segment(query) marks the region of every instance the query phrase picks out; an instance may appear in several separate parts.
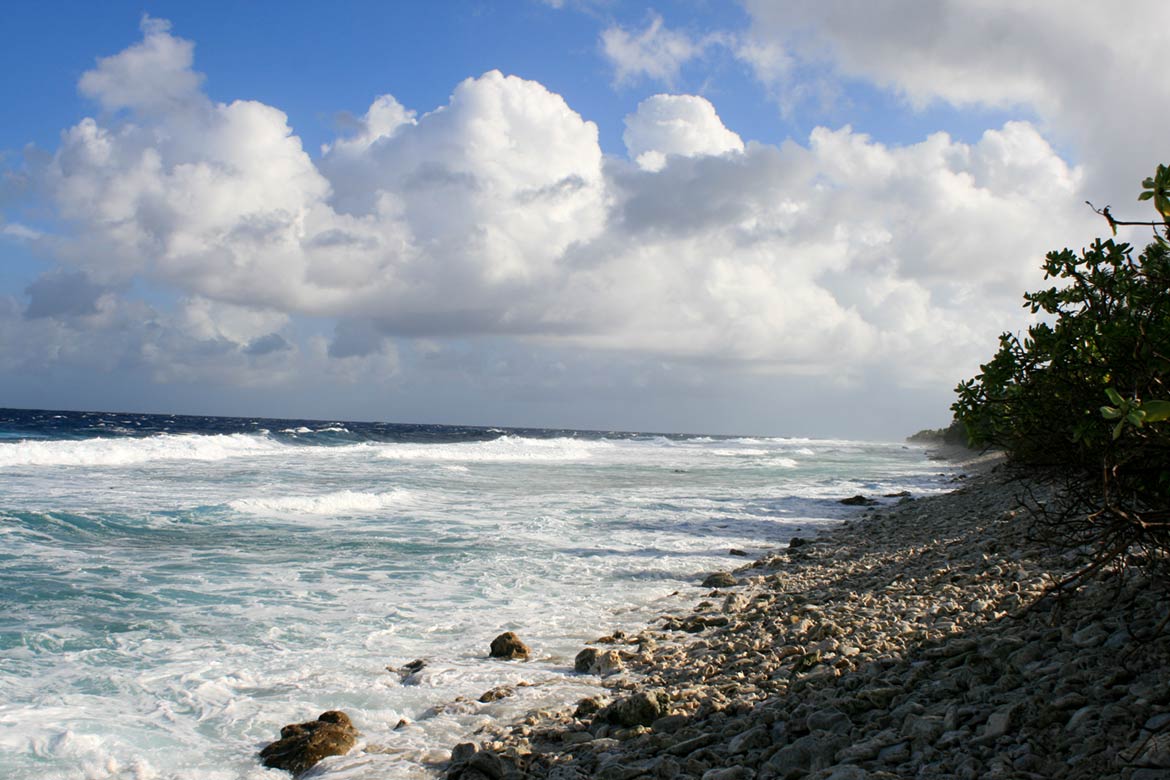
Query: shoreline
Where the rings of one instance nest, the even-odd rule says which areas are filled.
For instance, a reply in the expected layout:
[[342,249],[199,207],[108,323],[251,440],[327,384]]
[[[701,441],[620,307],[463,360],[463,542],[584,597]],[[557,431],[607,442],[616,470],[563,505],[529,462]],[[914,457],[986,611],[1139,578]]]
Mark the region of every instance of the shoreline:
[[689,613],[664,615],[640,633],[598,639],[583,666],[602,675],[605,692],[564,710],[533,712],[517,724],[486,727],[475,742],[456,746],[444,775],[452,780],[511,778],[677,778],[701,780],[857,780],[904,777],[1122,778],[1128,780],[1170,779],[1170,683],[1160,671],[1170,667],[1170,642],[1164,633],[1145,641],[1160,619],[1156,597],[1132,571],[1122,580],[1092,577],[1072,599],[1042,598],[1052,582],[1082,566],[1085,553],[1053,551],[1032,540],[1017,496],[1051,497],[1051,490],[1038,482],[1012,481],[997,455],[932,449],[967,473],[955,491],[868,510],[734,571],[735,586],[715,587]]

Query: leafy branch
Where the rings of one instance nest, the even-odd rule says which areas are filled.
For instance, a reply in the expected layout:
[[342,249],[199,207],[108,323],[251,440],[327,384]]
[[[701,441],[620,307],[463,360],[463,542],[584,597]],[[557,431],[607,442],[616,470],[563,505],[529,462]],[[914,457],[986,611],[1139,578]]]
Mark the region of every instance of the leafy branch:
[[1118,225],[1154,227],[1154,239],[1139,255],[1130,244],[1100,238],[1078,253],[1068,249],[1048,253],[1042,267],[1052,286],[1024,294],[1024,307],[1043,317],[1023,334],[1004,333],[1000,338],[999,349],[975,377],[960,384],[952,409],[973,444],[1003,447],[1015,464],[1052,469],[1066,483],[1064,498],[1037,521],[1056,538],[1094,546],[1096,567],[1134,555],[1151,565],[1170,562],[1170,219],[1170,168],[1160,164],[1155,175],[1145,179],[1139,201],[1151,201],[1161,221],[1142,222],[1115,220],[1108,208],[1089,207],[1105,218],[1115,234]]

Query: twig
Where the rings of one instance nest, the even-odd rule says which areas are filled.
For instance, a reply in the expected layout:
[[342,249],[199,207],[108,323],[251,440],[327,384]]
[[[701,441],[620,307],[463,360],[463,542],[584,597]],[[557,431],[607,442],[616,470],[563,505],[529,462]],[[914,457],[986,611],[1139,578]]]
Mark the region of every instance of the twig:
[[1100,209],[1096,208],[1092,203],[1086,200],[1085,202],[1093,211],[1106,219],[1111,228],[1113,234],[1116,235],[1116,231],[1117,226],[1140,226],[1163,227],[1168,225],[1165,221],[1160,222],[1154,221],[1124,221],[1115,219],[1110,212],[1110,205]]

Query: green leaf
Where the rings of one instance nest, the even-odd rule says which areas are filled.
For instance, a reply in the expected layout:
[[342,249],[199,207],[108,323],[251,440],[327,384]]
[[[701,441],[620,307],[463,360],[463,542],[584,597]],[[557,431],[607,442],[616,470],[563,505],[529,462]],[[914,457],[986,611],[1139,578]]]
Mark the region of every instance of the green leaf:
[[1138,198],[1139,201],[1145,201],[1150,199],[1154,197],[1154,193],[1151,191],[1147,191],[1141,193]]
[[1121,411],[1115,408],[1107,406],[1100,407],[1100,412],[1103,417],[1108,420],[1114,420],[1122,417]]
[[1124,403],[1124,399],[1116,389],[1111,387],[1104,390],[1110,402],[1116,406],[1122,406]]
[[1144,402],[1141,409],[1145,412],[1145,420],[1148,422],[1158,422],[1170,420],[1170,401],[1160,400]]

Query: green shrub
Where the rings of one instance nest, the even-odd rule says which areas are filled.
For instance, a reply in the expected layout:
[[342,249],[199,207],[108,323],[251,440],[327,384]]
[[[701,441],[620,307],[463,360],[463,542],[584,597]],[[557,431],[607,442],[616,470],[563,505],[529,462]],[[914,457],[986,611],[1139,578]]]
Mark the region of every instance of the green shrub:
[[[1136,258],[1130,244],[1101,239],[1079,253],[1066,249],[1049,253],[1043,266],[1047,278],[1061,283],[1024,295],[1025,307],[1042,318],[1022,337],[1008,333],[1001,335],[999,350],[976,377],[960,384],[952,409],[974,445],[1002,446],[1016,464],[1057,468],[1078,486],[1078,504],[1089,520],[1076,525],[1075,542],[1095,541],[1114,551],[1138,542],[1170,551],[1170,386],[1170,227],[1164,227],[1166,238],[1159,234]],[[1163,224],[1170,226],[1170,169],[1159,165],[1157,176],[1146,179],[1140,200],[1153,200]],[[1111,226],[1117,224],[1104,210]]]

